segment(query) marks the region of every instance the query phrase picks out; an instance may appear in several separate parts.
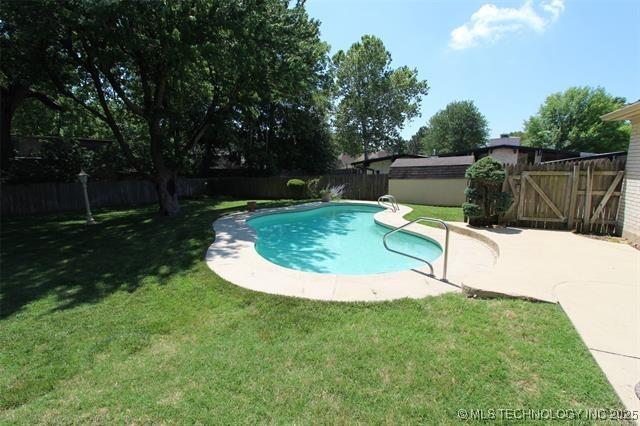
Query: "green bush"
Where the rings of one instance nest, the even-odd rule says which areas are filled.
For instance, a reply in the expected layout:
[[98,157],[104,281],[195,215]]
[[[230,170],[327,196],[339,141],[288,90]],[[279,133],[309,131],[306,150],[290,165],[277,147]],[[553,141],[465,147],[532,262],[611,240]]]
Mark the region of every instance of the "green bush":
[[320,191],[319,189],[320,179],[318,178],[308,180],[306,185],[307,187],[307,192],[310,197],[315,198],[319,198],[320,196]]
[[298,179],[290,179],[286,184],[288,188],[292,198],[297,199],[301,199],[305,196],[306,188],[306,184],[304,180]]
[[477,226],[490,226],[498,222],[498,216],[505,213],[511,203],[511,199],[510,195],[501,191],[502,184],[505,178],[504,166],[499,162],[490,157],[484,157],[468,168],[465,175],[470,181],[469,187],[464,191],[468,201],[462,205],[465,216],[470,217],[469,224]]

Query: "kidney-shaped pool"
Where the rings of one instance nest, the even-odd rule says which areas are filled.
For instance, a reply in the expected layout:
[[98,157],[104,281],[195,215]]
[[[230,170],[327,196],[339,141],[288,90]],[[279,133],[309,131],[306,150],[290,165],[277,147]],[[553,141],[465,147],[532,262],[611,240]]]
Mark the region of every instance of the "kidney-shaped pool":
[[[302,211],[275,213],[252,218],[247,223],[257,232],[256,250],[261,256],[278,265],[288,268],[309,272],[354,275],[394,272],[424,267],[424,263],[386,250],[383,244],[383,235],[390,230],[374,221],[374,214],[384,209],[375,206],[352,204],[330,205]],[[442,254],[442,248],[433,241],[403,232],[398,232],[388,237],[388,243],[391,248],[408,253],[431,262]]]

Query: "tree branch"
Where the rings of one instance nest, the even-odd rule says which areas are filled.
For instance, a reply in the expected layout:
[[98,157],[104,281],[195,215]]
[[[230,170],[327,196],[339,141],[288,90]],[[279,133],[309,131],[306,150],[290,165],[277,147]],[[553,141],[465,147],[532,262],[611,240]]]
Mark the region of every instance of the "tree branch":
[[140,116],[144,117],[145,113],[143,109],[139,106],[134,103],[125,93],[121,85],[111,71],[106,67],[100,67],[100,69],[115,92],[131,112]]
[[64,111],[67,109],[61,105],[44,93],[32,90],[29,90],[25,97],[32,98],[36,99],[49,108],[59,111]]

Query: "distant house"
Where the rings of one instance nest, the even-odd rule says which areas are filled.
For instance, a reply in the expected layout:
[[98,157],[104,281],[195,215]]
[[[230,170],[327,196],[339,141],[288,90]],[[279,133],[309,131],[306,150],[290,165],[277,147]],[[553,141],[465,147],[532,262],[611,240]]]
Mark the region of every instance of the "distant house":
[[632,126],[632,130],[626,163],[625,176],[622,191],[623,195],[620,207],[618,220],[622,225],[622,235],[632,241],[640,242],[640,101],[638,101],[610,113],[603,115],[600,119],[607,121],[629,120]]
[[391,164],[389,176],[389,193],[395,196],[399,202],[445,206],[460,206],[465,200],[464,191],[467,185],[465,174],[466,170],[475,160],[473,155],[462,156],[409,158],[399,158]]
[[527,163],[538,164],[538,163],[575,157],[580,157],[590,153],[582,153],[575,151],[570,151],[522,146],[520,137],[511,137],[503,133],[499,138],[491,139],[486,147],[445,154],[440,154],[440,157],[473,155],[476,161],[484,157],[489,156],[505,164],[523,164]]
[[355,159],[356,160],[351,162],[351,166],[363,173],[370,174],[388,174],[392,163],[399,158],[426,158],[426,156],[409,154],[393,154],[386,151],[379,151],[374,153],[370,153],[366,161],[363,154]]
[[343,153],[339,155],[337,159],[335,168],[339,170],[350,169],[353,162],[356,161],[356,157],[351,156],[345,153]]

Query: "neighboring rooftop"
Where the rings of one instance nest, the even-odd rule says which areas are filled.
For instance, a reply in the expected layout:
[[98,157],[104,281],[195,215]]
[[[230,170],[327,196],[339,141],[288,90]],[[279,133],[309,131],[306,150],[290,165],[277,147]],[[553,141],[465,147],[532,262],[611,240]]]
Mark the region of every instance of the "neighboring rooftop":
[[619,109],[611,112],[600,117],[603,121],[612,121],[625,120],[630,119],[634,117],[640,117],[640,99]]
[[360,155],[356,160],[351,163],[353,165],[357,165],[361,164],[365,165],[376,162],[390,160],[395,160],[399,158],[425,158],[425,156],[412,154],[396,154],[390,153],[386,151],[379,151],[374,153],[370,153],[366,162],[364,159],[364,155]]
[[490,139],[488,145],[489,147],[504,146],[502,145],[513,146],[520,146],[521,142],[521,137],[512,137],[507,134],[503,134],[498,138]]
[[426,158],[402,158],[395,160],[391,166],[389,174],[389,179],[455,179],[464,178],[466,169],[474,162],[474,155],[467,156],[445,157],[439,157],[435,156]]
[[548,161],[543,162],[543,164],[553,163],[570,162],[576,162],[589,161],[601,159],[606,158],[612,160],[623,157],[627,156],[627,151],[614,151],[616,152],[601,153],[597,154],[591,153],[583,153],[578,157],[572,157],[563,159]]
[[463,156],[440,157],[436,156],[419,158],[398,158],[392,163],[391,167],[426,167],[441,166],[464,165],[471,165],[474,161],[474,155],[467,155]]
[[337,161],[337,166],[335,166],[339,169],[344,169],[349,168],[352,163],[357,159],[345,153],[343,153],[338,156]]
[[446,157],[453,156],[457,156],[486,154],[488,152],[498,148],[509,148],[523,152],[536,152],[560,154],[572,157],[579,157],[581,152],[573,151],[568,151],[549,148],[545,148],[505,144],[496,145],[483,147],[456,152],[439,154],[441,156]]

